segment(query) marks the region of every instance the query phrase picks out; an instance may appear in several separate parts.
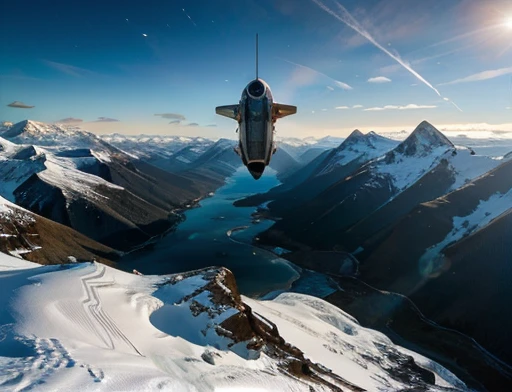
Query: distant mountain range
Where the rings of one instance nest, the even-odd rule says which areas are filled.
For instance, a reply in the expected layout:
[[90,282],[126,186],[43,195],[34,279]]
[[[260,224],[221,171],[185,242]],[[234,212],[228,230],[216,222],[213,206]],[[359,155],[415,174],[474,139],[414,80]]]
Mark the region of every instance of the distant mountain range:
[[[69,227],[107,247],[127,251],[172,228],[181,221],[180,211],[216,189],[241,166],[240,158],[233,152],[236,141],[225,139],[214,141],[203,138],[191,137],[142,135],[132,136],[117,134],[98,136],[74,126],[56,125],[27,120],[14,124],[4,124],[0,129],[0,196],[36,214]],[[295,141],[289,146],[284,143],[273,158],[271,166],[281,175],[285,176],[306,164],[310,158],[295,158],[290,154],[307,153],[310,145],[329,145],[327,140],[300,142]],[[3,250],[10,250],[12,246],[3,243]]]
[[[301,254],[309,267],[318,271],[332,273],[334,265],[323,266],[321,257],[312,263],[309,252],[313,250],[352,255],[359,261],[358,278],[378,289],[404,294],[412,300],[427,317],[443,326],[466,333],[504,361],[512,364],[512,342],[508,331],[512,329],[512,315],[505,311],[512,296],[511,271],[512,247],[507,245],[512,214],[512,154],[499,157],[478,155],[473,148],[457,146],[428,122],[423,122],[400,143],[371,133],[364,135],[356,130],[338,147],[317,160],[294,177],[266,193],[235,202],[241,206],[265,204],[259,210],[277,221],[267,232],[258,234],[258,243],[293,250],[286,257],[301,265]],[[512,368],[504,364],[502,377],[512,383]],[[345,261],[345,257],[339,257],[339,271]]]

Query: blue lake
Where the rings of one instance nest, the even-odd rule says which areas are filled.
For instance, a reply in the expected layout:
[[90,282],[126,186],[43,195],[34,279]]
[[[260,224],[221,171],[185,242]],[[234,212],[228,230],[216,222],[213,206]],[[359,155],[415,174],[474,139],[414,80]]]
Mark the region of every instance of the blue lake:
[[[214,196],[201,200],[200,206],[185,212],[186,220],[178,226],[175,232],[168,234],[152,246],[126,255],[121,261],[119,267],[129,271],[135,268],[143,274],[170,274],[212,266],[225,266],[234,273],[239,288],[242,294],[255,297],[276,290],[286,290],[299,276],[297,270],[286,261],[269,252],[251,245],[252,238],[273,224],[269,220],[253,225],[251,214],[255,211],[254,207],[242,208],[232,206],[235,200],[257,193],[264,192],[279,184],[274,171],[268,167],[263,176],[257,181],[252,178],[245,167],[242,167],[230,178],[224,186],[218,189]],[[230,230],[242,226],[249,226],[247,229],[235,232],[230,239],[226,233]]]

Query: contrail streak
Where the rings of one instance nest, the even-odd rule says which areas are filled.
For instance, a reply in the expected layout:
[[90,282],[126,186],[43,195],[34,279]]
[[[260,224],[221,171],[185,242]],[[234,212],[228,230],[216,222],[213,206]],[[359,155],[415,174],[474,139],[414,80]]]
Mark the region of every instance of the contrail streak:
[[193,24],[193,25],[197,27],[196,23],[194,22],[190,16],[185,10],[185,9],[182,8],[182,10],[188,18]]
[[345,90],[352,90],[353,88],[349,85],[345,83],[335,79],[321,72],[307,66],[290,61],[283,58],[280,59],[290,64],[303,68],[320,75],[330,80],[339,87]]
[[490,31],[496,29],[500,27],[499,25],[493,25],[462,34],[457,36],[454,36],[445,40],[435,43],[425,47],[424,49],[431,48],[457,41],[477,35],[483,32]]
[[[404,68],[436,93],[439,97],[443,98],[443,97],[438,90],[407,63],[398,56],[392,53],[375,40],[371,34],[362,27],[359,23],[348,11],[345,7],[337,2],[336,3],[340,10],[341,14],[336,13],[319,0],[311,0],[326,12],[330,14],[368,40],[376,47],[382,51],[398,63]],[[453,105],[461,111],[462,111],[457,105]]]

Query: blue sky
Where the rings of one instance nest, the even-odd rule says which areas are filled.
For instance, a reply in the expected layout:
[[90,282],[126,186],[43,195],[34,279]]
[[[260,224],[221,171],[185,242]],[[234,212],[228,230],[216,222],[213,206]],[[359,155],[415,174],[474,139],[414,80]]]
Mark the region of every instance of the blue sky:
[[[441,128],[483,128],[512,129],[512,29],[512,3],[508,0],[433,0],[426,2],[402,0],[268,0],[110,1],[54,1],[48,2],[3,2],[0,9],[2,15],[0,49],[0,120],[16,122],[28,118],[49,123],[68,118],[81,120],[80,126],[95,132],[148,133],[234,137],[235,122],[214,114],[214,106],[237,103],[243,88],[254,76],[254,36],[257,31],[260,37],[260,77],[269,83],[276,101],[298,106],[298,114],[279,121],[277,129],[282,136],[306,136],[345,135],[356,127],[364,131],[411,129],[425,118]],[[35,108],[27,109],[6,106],[15,100]]]

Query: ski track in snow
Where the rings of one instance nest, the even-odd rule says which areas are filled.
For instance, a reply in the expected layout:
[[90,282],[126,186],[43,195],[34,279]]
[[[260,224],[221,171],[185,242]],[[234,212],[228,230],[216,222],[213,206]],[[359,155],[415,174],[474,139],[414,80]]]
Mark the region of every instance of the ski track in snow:
[[[116,344],[123,343],[132,348],[138,355],[142,355],[128,338],[121,331],[111,317],[106,313],[102,307],[98,292],[98,288],[107,287],[112,286],[115,282],[112,280],[102,280],[105,274],[105,266],[98,268],[98,273],[83,277],[81,279],[82,286],[86,294],[86,298],[81,302],[89,318],[85,323],[90,326],[92,330],[105,344],[109,348],[113,350],[116,349]],[[95,324],[100,327],[95,328]],[[74,315],[68,313],[71,317]]]

